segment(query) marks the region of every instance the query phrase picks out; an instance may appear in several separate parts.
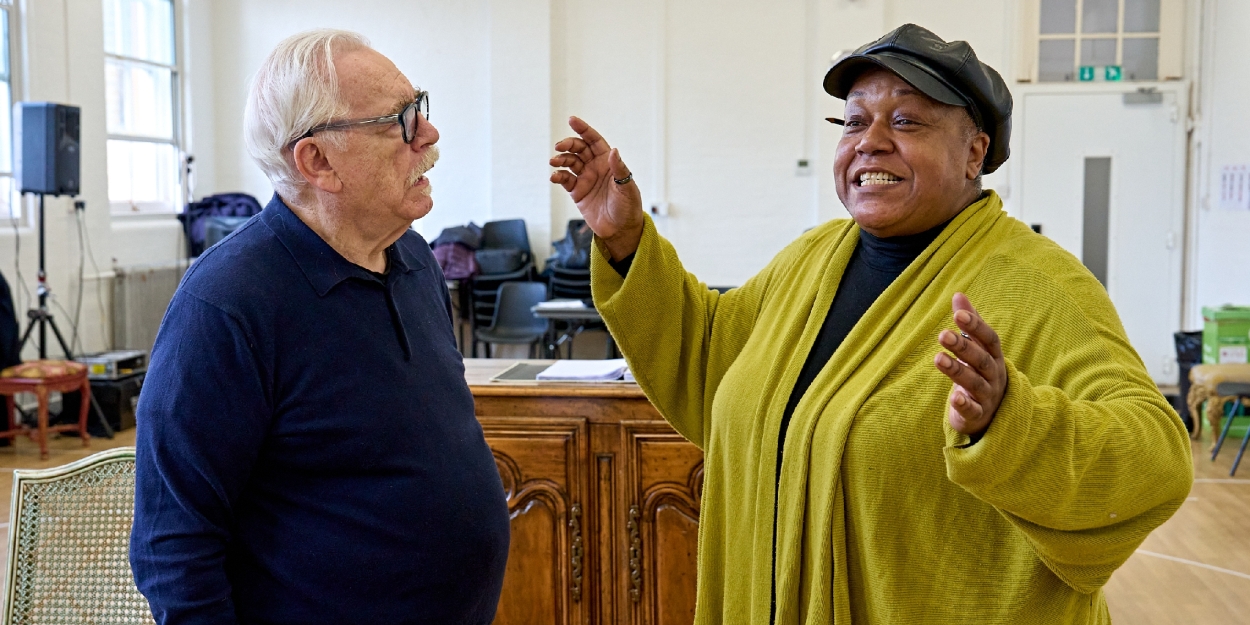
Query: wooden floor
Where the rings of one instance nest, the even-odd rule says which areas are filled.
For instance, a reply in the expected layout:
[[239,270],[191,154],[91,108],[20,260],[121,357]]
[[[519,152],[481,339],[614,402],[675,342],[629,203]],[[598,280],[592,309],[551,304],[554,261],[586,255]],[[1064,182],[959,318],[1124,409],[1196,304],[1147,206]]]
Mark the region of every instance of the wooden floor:
[[[1169,522],[1154,532],[1136,553],[1112,578],[1106,589],[1112,617],[1118,623],[1132,625],[1250,623],[1250,453],[1236,478],[1229,478],[1228,472],[1239,441],[1229,441],[1215,462],[1209,461],[1209,440],[1194,443],[1196,482],[1186,503]],[[40,461],[37,447],[28,440],[18,440],[16,447],[0,448],[0,517],[7,532],[11,493],[11,471],[16,468],[43,468],[61,465],[107,448],[134,444],[134,429],[119,433],[114,440],[93,439],[90,450],[81,448],[79,439],[59,439],[51,442],[52,453],[48,461]],[[7,556],[7,541],[0,544],[0,558]]]

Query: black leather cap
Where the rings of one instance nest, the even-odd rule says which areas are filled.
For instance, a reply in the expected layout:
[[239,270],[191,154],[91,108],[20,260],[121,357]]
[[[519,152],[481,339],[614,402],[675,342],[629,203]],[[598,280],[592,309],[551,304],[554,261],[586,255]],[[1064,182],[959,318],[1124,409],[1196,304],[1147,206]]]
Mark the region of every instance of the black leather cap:
[[914,24],[905,24],[877,40],[861,47],[837,62],[824,77],[824,90],[835,97],[845,100],[853,83],[865,70],[878,67],[889,70],[929,97],[946,104],[966,107],[978,126],[990,136],[990,144],[982,169],[982,173],[991,173],[1008,159],[1013,100],[1005,82],[997,71],[978,60],[970,45],[963,41],[946,42],[928,30]]

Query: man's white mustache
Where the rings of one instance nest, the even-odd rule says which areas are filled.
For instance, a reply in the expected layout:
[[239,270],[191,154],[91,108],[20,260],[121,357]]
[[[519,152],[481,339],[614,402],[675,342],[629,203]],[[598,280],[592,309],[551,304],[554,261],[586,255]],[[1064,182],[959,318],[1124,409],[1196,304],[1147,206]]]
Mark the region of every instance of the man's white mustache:
[[408,188],[414,186],[421,178],[426,173],[433,168],[440,156],[437,146],[431,145],[426,150],[421,160],[408,176],[407,183]]

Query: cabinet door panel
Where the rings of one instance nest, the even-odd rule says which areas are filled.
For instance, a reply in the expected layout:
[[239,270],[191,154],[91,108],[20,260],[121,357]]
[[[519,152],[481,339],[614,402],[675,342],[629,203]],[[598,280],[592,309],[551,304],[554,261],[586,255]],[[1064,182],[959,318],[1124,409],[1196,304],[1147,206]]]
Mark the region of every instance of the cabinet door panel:
[[584,623],[583,527],[582,508],[585,498],[587,443],[586,420],[577,418],[479,417],[487,441],[492,448],[508,499],[511,522],[511,543],[503,590],[495,622],[501,624],[555,623],[572,625]]
[[655,542],[653,571],[656,582],[652,587],[655,591],[655,612],[657,625],[688,625],[693,622],[695,606],[695,589],[696,585],[698,520],[697,515],[691,515],[687,506],[675,502],[658,504],[653,517]]
[[627,570],[622,579],[631,614],[629,621],[635,625],[687,625],[693,621],[696,582],[698,519],[703,478],[703,453],[671,429],[666,423],[637,421],[622,423],[622,446],[624,470],[626,475],[624,491],[628,511],[624,536]]

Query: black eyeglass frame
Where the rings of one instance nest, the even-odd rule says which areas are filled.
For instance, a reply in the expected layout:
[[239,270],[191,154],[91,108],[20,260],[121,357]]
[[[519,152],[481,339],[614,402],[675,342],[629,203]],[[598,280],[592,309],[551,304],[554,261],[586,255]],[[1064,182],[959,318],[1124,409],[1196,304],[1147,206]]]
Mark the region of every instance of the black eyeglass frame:
[[[429,117],[429,91],[418,91],[414,100],[403,108],[399,113],[373,118],[340,121],[332,122],[311,128],[304,134],[292,141],[290,145],[292,149],[297,142],[305,138],[312,137],[316,132],[341,129],[356,126],[389,123],[395,123],[399,124],[404,143],[409,144],[415,139],[419,126],[420,117],[424,116],[428,123]],[[413,118],[411,134],[403,117],[411,112]]]

